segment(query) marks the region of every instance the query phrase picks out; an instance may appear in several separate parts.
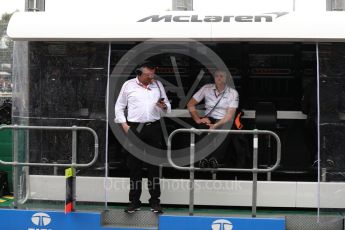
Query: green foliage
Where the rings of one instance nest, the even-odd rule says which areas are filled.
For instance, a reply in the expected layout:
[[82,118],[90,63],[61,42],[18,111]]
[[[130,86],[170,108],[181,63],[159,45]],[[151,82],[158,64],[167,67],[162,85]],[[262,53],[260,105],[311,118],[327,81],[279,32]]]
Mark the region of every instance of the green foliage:
[[7,33],[6,34],[8,24],[11,17],[13,13],[5,13],[1,15],[0,24],[0,43],[1,47],[0,52],[0,63],[11,63],[12,61],[12,56],[13,42],[12,40],[8,38]]
[[0,23],[0,35],[1,37],[5,35],[8,23],[9,23],[10,17],[11,17],[13,13],[9,14],[10,13],[5,13],[1,16]]

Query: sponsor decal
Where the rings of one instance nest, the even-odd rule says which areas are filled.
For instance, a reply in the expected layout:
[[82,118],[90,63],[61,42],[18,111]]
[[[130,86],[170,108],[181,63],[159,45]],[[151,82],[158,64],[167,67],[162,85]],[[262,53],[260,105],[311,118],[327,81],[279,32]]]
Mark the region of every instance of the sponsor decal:
[[233,229],[233,225],[232,224],[229,220],[223,219],[219,219],[214,221],[213,222],[211,226],[212,230],[231,230]]
[[228,217],[221,217],[199,216],[175,216],[163,215],[159,217],[159,229],[165,230],[184,229],[213,230],[277,230],[285,230],[285,220],[282,218],[250,218]]
[[240,23],[251,22],[272,22],[276,19],[289,13],[287,12],[272,12],[270,13],[266,13],[255,15],[207,15],[203,16],[195,14],[191,15],[173,15],[169,14],[165,15],[152,15],[142,18],[136,22],[188,22],[192,23],[213,22],[236,22]]
[[28,228],[28,230],[52,230],[45,227],[47,226],[51,223],[52,219],[51,218],[47,213],[40,212],[32,215],[31,220],[31,222],[36,226],[33,228]]

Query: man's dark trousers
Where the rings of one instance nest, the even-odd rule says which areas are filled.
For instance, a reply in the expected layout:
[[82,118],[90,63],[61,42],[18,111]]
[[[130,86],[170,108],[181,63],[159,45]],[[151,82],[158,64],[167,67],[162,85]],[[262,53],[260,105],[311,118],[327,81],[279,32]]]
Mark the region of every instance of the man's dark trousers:
[[[162,141],[163,141],[161,128],[160,121],[149,123],[138,123],[128,122],[130,128],[128,133],[128,137],[130,144],[136,146],[138,150],[144,151],[146,145],[154,147],[161,150],[161,154],[164,154]],[[129,152],[127,159],[127,165],[129,169],[130,173],[130,189],[129,198],[130,202],[140,204],[140,198],[142,191],[142,169],[144,162],[133,155]],[[149,192],[151,196],[149,203],[154,204],[161,203],[159,198],[161,194],[160,188],[159,175],[159,170],[158,166],[146,163],[147,168],[148,186]],[[147,145],[139,144],[140,140]],[[145,153],[139,153],[143,155]]]

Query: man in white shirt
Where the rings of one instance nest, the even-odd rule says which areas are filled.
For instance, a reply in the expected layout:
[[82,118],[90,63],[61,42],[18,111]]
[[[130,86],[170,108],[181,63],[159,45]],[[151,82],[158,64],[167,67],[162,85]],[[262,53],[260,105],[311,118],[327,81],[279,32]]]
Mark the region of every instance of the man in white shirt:
[[[124,83],[116,102],[115,109],[115,122],[120,124],[125,134],[127,134],[129,142],[133,145],[144,151],[147,146],[151,146],[159,149],[163,149],[163,137],[160,123],[160,119],[163,114],[171,111],[171,106],[163,86],[161,82],[154,79],[155,69],[154,65],[149,62],[145,62],[136,70],[137,77],[129,80]],[[136,157],[130,152],[127,158],[127,163],[130,173],[130,181],[129,204],[124,212],[131,213],[140,210],[141,203],[140,199],[142,188],[142,161]],[[162,213],[160,202],[160,195],[159,170],[157,165],[147,164],[148,174],[148,186],[151,197],[149,201],[152,211],[156,213]],[[125,115],[126,107],[128,112],[127,117]],[[144,141],[145,145],[139,143]]]
[[[214,84],[207,84],[202,87],[198,92],[193,95],[192,99],[188,102],[187,106],[190,113],[193,119],[196,123],[199,128],[219,129],[224,128],[231,128],[235,113],[239,103],[239,98],[238,94],[236,90],[227,85],[227,77],[225,71],[217,70],[214,74]],[[213,153],[209,159],[210,160],[204,159],[200,161],[200,167],[210,167],[217,168],[219,159],[226,149],[226,140],[224,140]],[[203,100],[205,100],[205,107],[206,111],[204,116],[200,116],[196,110],[195,106]]]

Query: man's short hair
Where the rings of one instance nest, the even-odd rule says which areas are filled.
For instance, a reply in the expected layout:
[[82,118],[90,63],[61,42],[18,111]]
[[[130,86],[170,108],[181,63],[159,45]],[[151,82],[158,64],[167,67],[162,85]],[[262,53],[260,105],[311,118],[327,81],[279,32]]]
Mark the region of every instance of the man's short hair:
[[222,70],[218,70],[220,69],[216,70],[213,72],[213,77],[217,72],[220,73],[225,77],[227,76],[227,75],[226,71]]
[[153,70],[151,69],[156,69],[156,68],[155,64],[151,61],[146,61],[141,64],[139,65],[138,66],[135,72],[136,72],[137,75],[141,75],[142,73],[143,68],[147,68]]
[[145,67],[149,69],[155,69],[156,67],[156,65],[151,61],[147,61],[143,63],[142,63],[140,67],[143,68]]

